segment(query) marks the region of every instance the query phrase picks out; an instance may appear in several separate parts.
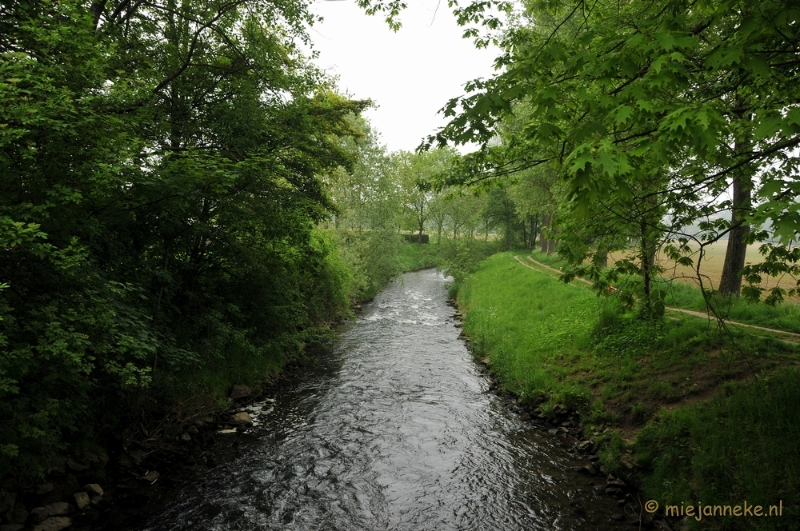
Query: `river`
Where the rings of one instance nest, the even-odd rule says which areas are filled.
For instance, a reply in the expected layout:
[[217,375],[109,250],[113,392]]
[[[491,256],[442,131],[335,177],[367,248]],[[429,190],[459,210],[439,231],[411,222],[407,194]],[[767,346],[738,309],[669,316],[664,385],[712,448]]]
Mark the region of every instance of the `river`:
[[446,303],[446,279],[434,269],[405,274],[364,307],[358,319],[344,328],[334,348],[285,392],[256,406],[262,410],[257,425],[245,435],[218,435],[226,441],[237,438],[236,451],[220,450],[219,465],[171,493],[163,509],[140,526],[141,531],[214,530],[399,530],[565,530],[614,529],[610,516],[619,510],[615,500],[594,491],[590,478],[579,475],[572,469],[587,462],[567,452],[556,437],[518,416],[504,400],[489,392],[490,382],[459,339],[453,311]]

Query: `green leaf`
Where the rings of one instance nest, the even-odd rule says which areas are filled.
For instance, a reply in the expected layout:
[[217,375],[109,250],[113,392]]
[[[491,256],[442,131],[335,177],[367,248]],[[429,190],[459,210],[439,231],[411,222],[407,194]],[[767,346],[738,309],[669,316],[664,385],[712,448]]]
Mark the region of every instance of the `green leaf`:
[[614,111],[615,117],[615,124],[619,126],[620,125],[624,125],[628,121],[629,121],[633,114],[633,108],[628,105],[621,105]]
[[782,129],[783,119],[777,115],[771,115],[760,119],[754,133],[754,137],[759,140],[767,139],[773,137],[776,133]]

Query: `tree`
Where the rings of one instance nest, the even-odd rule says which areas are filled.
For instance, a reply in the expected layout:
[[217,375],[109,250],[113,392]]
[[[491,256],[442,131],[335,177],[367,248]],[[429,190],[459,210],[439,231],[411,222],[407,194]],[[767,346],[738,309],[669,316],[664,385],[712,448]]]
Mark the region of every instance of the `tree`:
[[[453,150],[445,149],[434,150],[415,153],[401,152],[394,154],[395,167],[399,174],[399,181],[403,190],[402,195],[404,209],[413,221],[414,227],[418,232],[418,243],[421,243],[425,224],[435,213],[434,203],[438,193],[430,184],[437,176],[446,172],[456,154]],[[438,231],[441,232],[441,224]]]
[[517,217],[514,203],[509,196],[507,190],[499,188],[493,188],[488,193],[481,215],[486,221],[488,225],[501,227],[503,231],[504,246],[509,250],[513,249],[517,236],[518,229],[520,228],[520,223]]
[[419,155],[415,155],[407,152],[399,152],[394,155],[396,169],[399,173],[399,182],[402,188],[402,197],[404,212],[408,217],[417,231],[417,243],[421,244],[425,225],[430,215],[430,204],[432,197],[430,192],[421,188],[419,184],[423,176],[422,161],[418,160]]
[[356,121],[361,134],[356,137],[348,137],[341,140],[356,157],[357,163],[349,170],[339,168],[329,174],[327,179],[332,201],[336,209],[335,220],[336,234],[344,255],[345,260],[354,276],[353,296],[357,299],[370,299],[384,286],[386,282],[400,272],[398,255],[401,242],[398,232],[401,221],[404,193],[400,179],[404,159],[386,153],[385,147],[380,145],[378,136],[365,119],[360,118]]
[[[506,53],[496,62],[505,69],[492,79],[468,84],[469,95],[450,101],[444,111],[452,120],[431,142],[481,142],[482,148],[464,160],[451,182],[473,183],[501,177],[554,160],[561,164],[567,195],[574,213],[587,214],[592,203],[611,194],[630,195],[630,183],[649,174],[646,168],[668,168],[668,176],[653,196],[676,209],[675,216],[698,219],[718,209],[732,208],[737,217],[731,222],[711,226],[699,239],[703,244],[728,236],[733,240],[729,273],[740,267],[734,256],[747,232],[741,214],[748,210],[746,195],[753,166],[781,166],[752,188],[761,202],[751,220],[758,224],[770,219],[777,234],[790,238],[800,229],[800,220],[792,214],[791,199],[796,196],[796,158],[789,154],[800,142],[797,75],[798,7],[789,2],[693,2],[666,0],[646,4],[599,2],[587,10],[582,2],[529,2],[521,24],[509,30],[503,42]],[[513,115],[522,103],[529,109],[527,122],[498,147],[489,145],[499,124]],[[733,200],[715,200],[734,181],[740,184]],[[736,292],[735,286],[726,282],[726,291]]]
[[0,359],[0,414],[6,427],[0,435],[0,472],[32,483],[48,470],[51,456],[115,430],[127,415],[147,416],[132,407],[143,393],[157,393],[188,376],[201,391],[211,371],[219,381],[296,354],[304,334],[344,309],[345,272],[332,260],[333,246],[315,227],[334,210],[319,176],[340,167],[351,167],[355,159],[339,138],[359,135],[351,119],[369,103],[345,98],[297,51],[311,19],[305,4],[293,2],[128,2],[123,0],[43,2],[6,2],[0,18],[0,199],[0,343],[7,348]]
[[442,234],[448,214],[447,213],[447,192],[443,191],[437,191],[433,196],[429,204],[430,219],[432,220],[436,228],[437,234],[437,244],[441,244]]
[[449,223],[449,227],[452,231],[453,241],[457,241],[459,233],[466,235],[470,240],[479,221],[480,215],[485,203],[485,198],[471,194],[467,194],[460,190],[452,190],[446,201],[446,210]]
[[546,238],[545,229],[550,227],[559,208],[561,192],[557,183],[558,172],[545,165],[521,171],[516,177],[519,181],[510,187],[509,194],[515,205],[516,210],[520,217],[531,222],[529,247],[534,248],[538,229],[541,233],[540,244],[543,252],[552,252],[555,245],[554,240]]

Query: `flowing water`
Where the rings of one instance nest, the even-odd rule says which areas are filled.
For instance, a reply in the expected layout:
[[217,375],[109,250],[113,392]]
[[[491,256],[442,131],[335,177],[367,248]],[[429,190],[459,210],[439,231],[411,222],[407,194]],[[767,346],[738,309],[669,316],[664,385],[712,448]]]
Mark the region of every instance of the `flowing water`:
[[470,357],[455,325],[452,308],[446,305],[445,279],[433,269],[404,275],[363,308],[360,318],[345,328],[335,348],[288,391],[261,405],[266,408],[249,434],[218,437],[243,438],[236,453],[220,457],[220,465],[174,493],[162,512],[149,518],[141,530],[343,530],[556,530],[613,529],[609,522],[613,512],[620,512],[614,500],[594,493],[590,479],[576,474],[571,468],[584,463],[561,447],[557,438],[519,418],[504,401],[488,391],[490,383]]

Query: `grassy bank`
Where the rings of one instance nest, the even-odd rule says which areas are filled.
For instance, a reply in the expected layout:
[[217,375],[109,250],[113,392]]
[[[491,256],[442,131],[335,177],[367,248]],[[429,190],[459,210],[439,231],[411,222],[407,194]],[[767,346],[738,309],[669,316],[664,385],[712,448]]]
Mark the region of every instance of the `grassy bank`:
[[476,355],[486,359],[502,386],[529,402],[539,403],[545,413],[559,404],[581,412],[589,435],[612,428],[598,437],[603,448],[601,457],[610,472],[623,466],[621,458],[625,451],[634,450],[643,481],[645,499],[656,499],[663,505],[684,503],[771,504],[783,499],[784,517],[771,519],[716,517],[692,524],[697,529],[791,529],[798,520],[797,493],[800,489],[800,459],[796,443],[800,424],[795,406],[800,398],[800,357],[794,347],[770,338],[748,336],[743,330],[733,330],[734,343],[706,320],[690,318],[653,323],[641,321],[610,299],[599,299],[584,287],[563,284],[552,276],[523,267],[509,252],[489,257],[459,290],[459,303],[466,311],[463,328],[470,336]]

